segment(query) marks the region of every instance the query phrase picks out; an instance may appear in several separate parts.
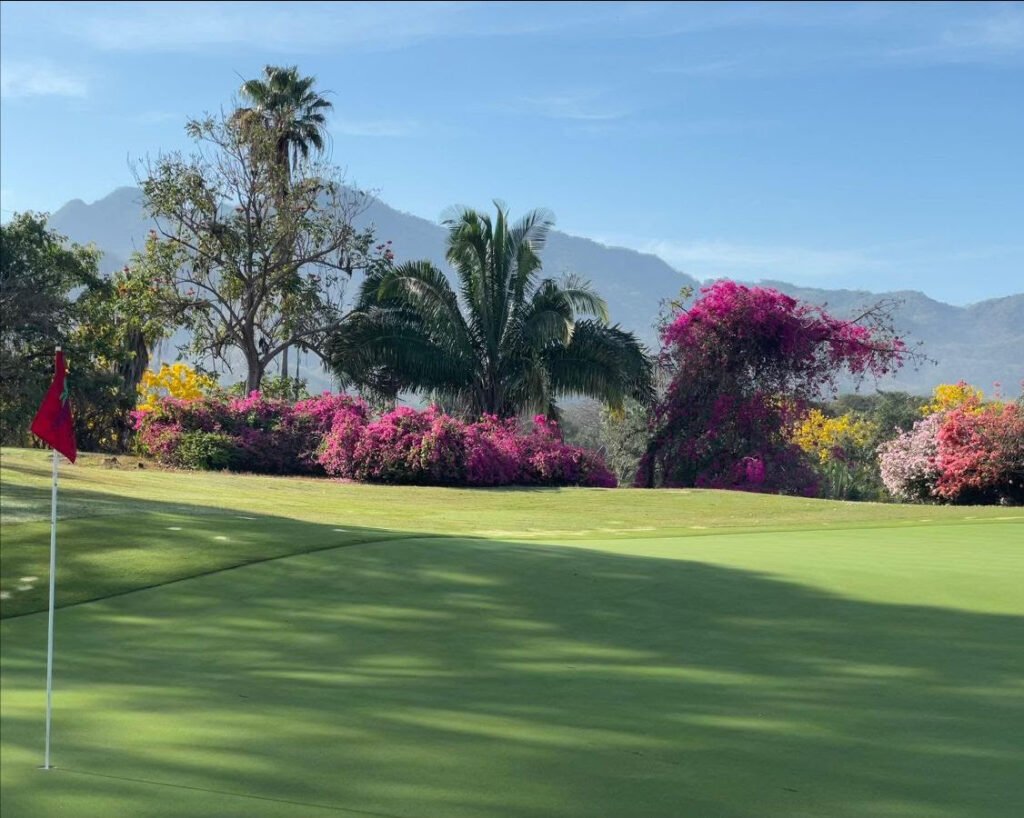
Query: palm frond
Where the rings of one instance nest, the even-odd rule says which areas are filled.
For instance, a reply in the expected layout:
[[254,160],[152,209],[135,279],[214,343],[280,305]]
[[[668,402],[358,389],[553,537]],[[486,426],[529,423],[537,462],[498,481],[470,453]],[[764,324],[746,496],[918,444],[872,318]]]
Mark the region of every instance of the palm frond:
[[554,393],[561,396],[576,395],[591,397],[603,401],[614,408],[621,408],[626,397],[631,397],[643,403],[650,401],[653,390],[653,365],[647,352],[633,334],[616,326],[609,326],[590,320],[577,322],[571,342],[567,346],[554,345],[545,349],[545,357]]

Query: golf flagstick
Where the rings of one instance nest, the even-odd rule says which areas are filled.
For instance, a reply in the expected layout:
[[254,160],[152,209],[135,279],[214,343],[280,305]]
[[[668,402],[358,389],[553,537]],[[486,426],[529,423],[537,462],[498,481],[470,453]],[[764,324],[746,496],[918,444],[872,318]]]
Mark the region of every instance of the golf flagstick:
[[56,540],[59,457],[64,454],[73,464],[77,457],[77,445],[75,440],[66,363],[60,346],[55,349],[54,377],[31,424],[32,433],[52,448],[52,476],[50,550],[46,693],[44,770],[51,769],[50,759],[52,708],[52,691],[56,562]]
[[52,681],[54,638],[55,580],[56,570],[56,539],[59,454],[55,448],[52,452],[52,475],[49,588],[47,655],[46,686],[45,744],[43,769],[51,770],[50,757],[52,710]]

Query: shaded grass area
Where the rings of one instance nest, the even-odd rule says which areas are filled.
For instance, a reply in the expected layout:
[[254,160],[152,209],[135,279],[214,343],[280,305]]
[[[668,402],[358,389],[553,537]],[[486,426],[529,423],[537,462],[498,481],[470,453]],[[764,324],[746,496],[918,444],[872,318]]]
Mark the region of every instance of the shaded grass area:
[[[285,555],[402,536],[411,531],[419,534],[462,535],[518,541],[653,536],[703,536],[722,531],[763,531],[902,525],[936,525],[1024,518],[1024,511],[998,508],[946,508],[844,503],[713,491],[661,491],[578,489],[532,489],[475,490],[357,485],[325,480],[137,469],[130,459],[125,469],[103,469],[103,456],[84,455],[76,466],[65,464],[61,473],[58,605],[73,604]],[[0,499],[0,617],[15,616],[45,609],[48,564],[50,472],[47,452],[3,448]]]
[[[1024,579],[1018,523],[835,532],[804,532],[592,540],[585,547],[449,537],[408,538],[281,559],[63,610],[58,617],[56,772],[40,773],[45,616],[32,615],[0,623],[3,646],[3,814],[13,818],[363,815],[441,817],[738,816],[1008,818],[1024,811],[1022,731],[1024,727],[1024,604],[1015,589]],[[327,536],[316,524],[295,523],[303,539]],[[972,581],[951,581],[965,570]]]

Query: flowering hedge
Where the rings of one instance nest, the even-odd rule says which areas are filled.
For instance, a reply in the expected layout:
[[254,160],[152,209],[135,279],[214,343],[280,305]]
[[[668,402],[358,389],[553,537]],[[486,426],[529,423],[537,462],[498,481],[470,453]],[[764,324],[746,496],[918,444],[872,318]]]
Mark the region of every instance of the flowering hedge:
[[191,400],[163,398],[150,410],[134,414],[140,450],[166,464],[189,468],[217,468],[275,474],[304,474],[321,473],[363,481],[415,484],[476,486],[527,485],[572,485],[615,487],[616,479],[596,453],[563,443],[558,426],[539,415],[524,432],[515,421],[486,416],[476,423],[465,423],[434,408],[421,411],[401,407],[373,421],[365,402],[347,396],[326,394],[293,404],[254,393],[245,398],[230,399],[207,397]]

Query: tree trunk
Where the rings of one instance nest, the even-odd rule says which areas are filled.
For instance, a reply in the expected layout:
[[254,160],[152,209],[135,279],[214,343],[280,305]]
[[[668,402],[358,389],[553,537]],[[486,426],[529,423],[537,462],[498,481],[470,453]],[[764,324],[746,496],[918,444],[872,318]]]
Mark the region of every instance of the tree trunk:
[[281,372],[282,377],[286,380],[289,376],[289,347],[286,346],[282,351]]
[[254,391],[259,391],[261,384],[263,373],[262,368],[257,360],[248,361],[246,385],[246,394],[250,393]]
[[149,345],[140,330],[134,330],[126,339],[126,351],[131,352],[131,359],[121,364],[118,368],[118,373],[122,376],[126,388],[130,393],[134,393],[142,379],[143,374],[147,369],[150,357]]
[[247,369],[246,384],[246,393],[248,394],[254,391],[259,391],[264,373],[265,367],[265,363],[262,359],[260,351],[253,340],[246,343],[243,350],[245,357]]

